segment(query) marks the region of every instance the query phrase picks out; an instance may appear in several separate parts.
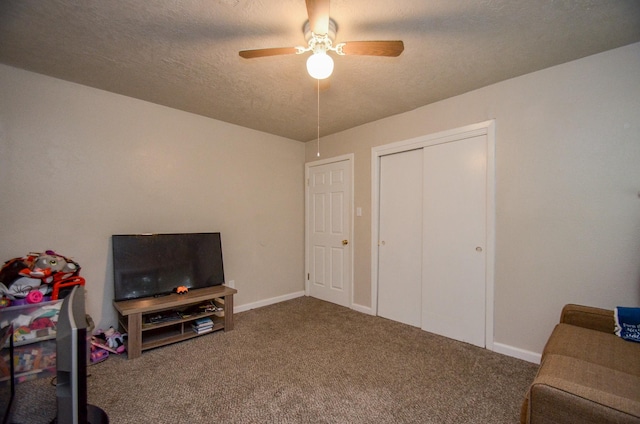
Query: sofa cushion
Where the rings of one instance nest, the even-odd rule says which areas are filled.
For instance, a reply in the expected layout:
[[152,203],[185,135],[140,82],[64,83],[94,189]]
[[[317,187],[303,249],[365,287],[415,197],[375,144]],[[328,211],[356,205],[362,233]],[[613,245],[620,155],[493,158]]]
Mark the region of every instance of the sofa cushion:
[[626,341],[613,334],[561,323],[556,326],[549,339],[543,351],[542,362],[546,362],[547,355],[562,355],[578,359],[635,376],[640,378],[640,343]]
[[[611,369],[607,367],[572,357],[551,354],[546,356],[537,376],[531,388],[529,403],[537,405],[530,418],[532,422],[640,422],[640,377]],[[618,417],[614,420],[594,421],[586,417]],[[542,417],[549,420],[553,414],[556,418],[551,421],[544,421]],[[552,405],[553,402],[561,402],[557,405]]]

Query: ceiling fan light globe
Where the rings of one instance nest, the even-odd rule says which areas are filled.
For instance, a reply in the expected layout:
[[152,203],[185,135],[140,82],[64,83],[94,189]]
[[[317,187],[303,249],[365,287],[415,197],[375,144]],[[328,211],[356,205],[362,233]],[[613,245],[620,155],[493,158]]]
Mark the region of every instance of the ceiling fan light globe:
[[333,73],[334,63],[331,57],[325,53],[315,53],[310,56],[307,60],[307,69],[310,76],[316,79],[326,79]]

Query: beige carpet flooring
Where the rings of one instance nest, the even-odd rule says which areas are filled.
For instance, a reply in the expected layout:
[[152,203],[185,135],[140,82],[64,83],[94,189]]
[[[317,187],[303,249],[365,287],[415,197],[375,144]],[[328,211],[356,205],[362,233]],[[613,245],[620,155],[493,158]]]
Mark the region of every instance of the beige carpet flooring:
[[[305,297],[237,314],[234,331],[213,333],[195,339],[145,352],[140,358],[129,360],[121,356],[112,356],[106,361],[90,367],[88,381],[89,401],[105,410],[113,424],[175,423],[439,423],[517,423],[522,399],[537,370],[536,365],[432,334],[410,326],[360,313],[312,298]],[[14,422],[22,424],[48,423],[55,415],[55,389],[49,379],[40,379],[18,385]]]

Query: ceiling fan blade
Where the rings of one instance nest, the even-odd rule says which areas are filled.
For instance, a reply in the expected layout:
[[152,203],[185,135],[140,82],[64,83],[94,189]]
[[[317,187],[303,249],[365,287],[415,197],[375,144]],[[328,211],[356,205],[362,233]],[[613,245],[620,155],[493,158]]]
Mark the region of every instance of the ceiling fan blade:
[[346,55],[361,55],[382,56],[397,57],[404,51],[404,45],[402,41],[398,40],[396,41],[364,41],[346,42],[342,47],[342,52]]
[[323,35],[328,34],[329,30],[330,6],[330,0],[306,0],[306,4],[311,31],[318,35]]
[[286,47],[282,48],[269,48],[263,49],[243,50],[239,52],[240,56],[246,59],[263,57],[281,55],[296,54],[298,50],[294,47]]

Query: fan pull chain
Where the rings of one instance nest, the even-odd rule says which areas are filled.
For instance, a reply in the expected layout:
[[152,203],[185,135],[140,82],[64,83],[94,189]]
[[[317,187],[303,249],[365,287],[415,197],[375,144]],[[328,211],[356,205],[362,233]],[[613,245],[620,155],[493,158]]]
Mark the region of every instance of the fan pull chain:
[[320,81],[321,80],[317,79],[317,151],[316,156],[320,158]]

